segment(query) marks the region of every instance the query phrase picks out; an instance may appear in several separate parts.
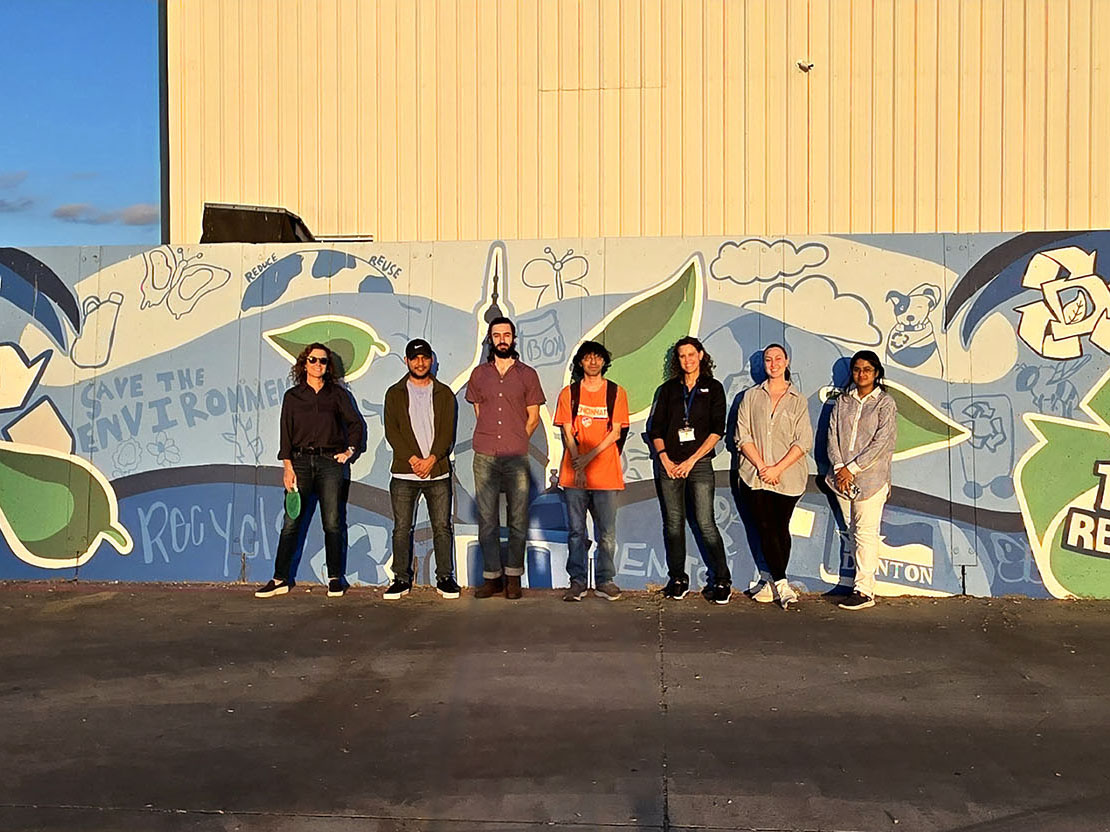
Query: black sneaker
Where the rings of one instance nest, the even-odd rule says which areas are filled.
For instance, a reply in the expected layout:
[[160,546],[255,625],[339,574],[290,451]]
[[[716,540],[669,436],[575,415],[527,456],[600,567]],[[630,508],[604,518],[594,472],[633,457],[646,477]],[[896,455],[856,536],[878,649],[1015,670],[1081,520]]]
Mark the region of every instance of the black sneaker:
[[461,589],[453,577],[449,577],[438,580],[436,584],[437,591],[444,599],[456,599],[460,597]]
[[342,597],[345,593],[347,589],[347,584],[342,579],[336,578],[329,579],[327,597]]
[[703,590],[703,594],[707,600],[713,603],[721,605],[728,604],[732,593],[732,588],[730,584],[717,583],[710,586]]
[[689,581],[672,577],[662,591],[663,597],[675,600],[680,600],[684,598],[689,591]]
[[860,610],[872,607],[876,604],[873,598],[858,591],[853,591],[852,594],[838,604],[840,608],[848,610]]
[[289,582],[283,582],[279,583],[272,579],[266,584],[254,592],[256,598],[269,598],[277,595],[288,594],[290,587]]
[[411,582],[404,581],[395,579],[383,594],[383,598],[387,600],[396,600],[401,598],[409,593],[412,586]]

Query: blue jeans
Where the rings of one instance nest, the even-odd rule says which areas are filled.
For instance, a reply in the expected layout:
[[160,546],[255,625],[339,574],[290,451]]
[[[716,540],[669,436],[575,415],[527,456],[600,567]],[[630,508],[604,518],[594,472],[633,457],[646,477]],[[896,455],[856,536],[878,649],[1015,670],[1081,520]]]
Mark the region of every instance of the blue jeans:
[[[317,497],[323,527],[328,578],[343,578],[343,556],[346,530],[341,521],[341,494],[345,474],[344,467],[331,456],[325,455],[293,456],[292,463],[303,505],[307,505],[313,496]],[[309,512],[303,511],[297,519],[292,519],[286,514],[280,535],[275,564],[274,579],[280,581],[288,581],[292,577],[289,573],[300,535],[302,524],[307,524],[311,517]]]
[[[483,557],[483,578],[495,579],[503,575],[523,576],[525,551],[529,518],[529,485],[527,456],[493,456],[474,453],[473,469],[478,520],[478,535]],[[501,557],[499,503],[502,490],[506,495],[509,541],[508,562],[502,567]]]
[[569,527],[567,571],[571,581],[585,584],[587,580],[587,556],[590,543],[587,528],[587,508],[592,515],[598,542],[595,559],[595,587],[614,579],[615,569],[617,491],[564,488]]
[[390,481],[390,493],[394,525],[392,540],[392,569],[395,579],[413,583],[413,535],[414,520],[420,495],[423,494],[427,505],[432,534],[436,565],[436,581],[451,577],[453,573],[453,529],[451,517],[451,477],[441,479],[416,481],[392,477]]
[[732,584],[722,537],[716,523],[714,514],[715,476],[710,459],[704,458],[695,463],[686,479],[670,479],[657,463],[655,477],[661,504],[664,528],[664,537],[669,577],[689,581],[686,569],[686,523],[688,510],[692,515],[692,523],[702,539],[709,583]]

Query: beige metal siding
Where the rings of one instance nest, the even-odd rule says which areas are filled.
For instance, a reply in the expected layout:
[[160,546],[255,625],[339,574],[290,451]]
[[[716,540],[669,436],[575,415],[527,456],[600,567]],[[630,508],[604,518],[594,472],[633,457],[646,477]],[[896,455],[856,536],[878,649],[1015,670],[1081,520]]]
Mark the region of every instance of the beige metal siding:
[[[317,234],[373,233],[379,241],[562,237],[872,232],[992,231],[1110,226],[1110,70],[1098,44],[1110,41],[1110,0],[170,0],[169,21],[171,222],[174,242],[197,241],[203,201],[279,204],[298,212]],[[796,66],[804,58],[815,64],[808,74]]]

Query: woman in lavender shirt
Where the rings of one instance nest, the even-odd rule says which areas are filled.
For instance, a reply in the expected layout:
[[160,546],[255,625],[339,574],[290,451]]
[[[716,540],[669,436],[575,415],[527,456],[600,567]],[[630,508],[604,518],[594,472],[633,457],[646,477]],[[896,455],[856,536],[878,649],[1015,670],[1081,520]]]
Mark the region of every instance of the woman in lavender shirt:
[[877,355],[868,349],[854,354],[851,361],[851,381],[846,390],[836,398],[828,427],[828,452],[831,465],[826,481],[835,492],[850,536],[856,567],[854,592],[838,606],[848,610],[860,610],[874,606],[874,587],[879,548],[879,529],[882,511],[890,490],[892,458],[896,441],[896,403],[883,386],[884,370]]

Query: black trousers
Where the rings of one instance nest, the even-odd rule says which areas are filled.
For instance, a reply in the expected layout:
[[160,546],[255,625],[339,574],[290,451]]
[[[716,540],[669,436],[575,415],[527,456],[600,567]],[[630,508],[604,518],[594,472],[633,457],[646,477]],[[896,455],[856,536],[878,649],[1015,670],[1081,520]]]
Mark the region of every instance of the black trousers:
[[773,580],[777,581],[785,578],[791,550],[791,539],[789,529],[789,524],[792,513],[801,495],[793,496],[785,495],[762,489],[752,489],[741,481],[740,486],[742,498],[750,508],[767,566]]

